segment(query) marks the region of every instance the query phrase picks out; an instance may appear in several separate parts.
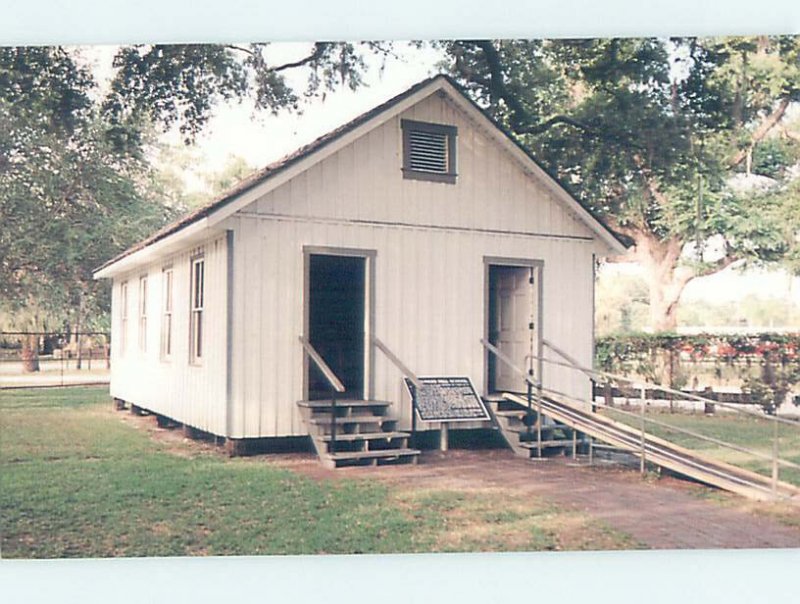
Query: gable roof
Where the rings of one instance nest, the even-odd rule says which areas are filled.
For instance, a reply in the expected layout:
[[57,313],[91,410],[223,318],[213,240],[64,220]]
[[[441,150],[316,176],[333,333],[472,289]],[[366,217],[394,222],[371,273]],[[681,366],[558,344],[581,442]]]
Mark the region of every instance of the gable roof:
[[429,95],[437,90],[450,88],[475,111],[491,124],[509,142],[542,172],[554,182],[582,212],[581,218],[613,248],[622,251],[628,246],[591,208],[582,203],[556,175],[541,163],[506,129],[490,116],[471,99],[460,85],[447,75],[440,74],[421,81],[396,96],[278,160],[255,172],[207,204],[183,216],[106,262],[94,271],[95,278],[102,278],[110,267],[122,260],[193,225],[218,213],[255,188],[326,148],[338,140],[374,119],[399,107],[403,102],[430,87]]

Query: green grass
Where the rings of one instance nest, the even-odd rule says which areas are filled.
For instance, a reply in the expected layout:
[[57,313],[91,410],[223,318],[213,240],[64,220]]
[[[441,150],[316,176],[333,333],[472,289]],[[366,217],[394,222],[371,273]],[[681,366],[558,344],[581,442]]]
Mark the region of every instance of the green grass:
[[122,422],[103,389],[74,388],[59,390],[0,391],[0,544],[3,556],[44,558],[75,557],[413,552],[426,551],[494,551],[564,549],[606,549],[635,546],[629,539],[579,514],[559,511],[539,500],[495,493],[391,487],[372,479],[313,480],[272,464],[267,456],[231,459],[212,449],[195,444],[153,439],[141,426],[150,419]]
[[[767,456],[772,456],[774,424],[768,418],[740,413],[719,413],[710,416],[700,413],[655,411],[648,410],[647,417],[680,429],[685,429],[709,437],[746,448]],[[730,463],[770,476],[772,471],[771,461],[738,451],[686,434],[648,422],[646,426],[649,432],[682,446]],[[795,463],[800,463],[800,425],[780,424],[778,430],[778,445],[779,457]],[[800,471],[790,468],[781,468],[779,476],[781,480],[800,486]],[[608,412],[612,418],[639,427],[638,418],[623,415],[610,410]]]

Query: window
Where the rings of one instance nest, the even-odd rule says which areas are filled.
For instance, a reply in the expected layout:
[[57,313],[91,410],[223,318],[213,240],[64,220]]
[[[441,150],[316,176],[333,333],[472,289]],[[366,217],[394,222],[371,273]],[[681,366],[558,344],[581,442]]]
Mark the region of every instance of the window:
[[147,346],[147,276],[142,276],[139,281],[139,347],[142,352],[146,352]]
[[128,316],[128,286],[127,282],[123,282],[120,287],[120,315],[121,319],[120,334],[120,352],[122,355],[125,351],[127,344]]
[[453,185],[456,181],[456,144],[457,128],[452,126],[407,120],[400,120],[403,133],[403,172],[404,178],[448,183]]
[[173,272],[172,268],[165,268],[162,273],[163,293],[163,308],[161,342],[161,354],[163,359],[170,359],[172,352],[172,330],[173,298]]
[[203,334],[204,282],[204,259],[201,257],[192,260],[191,267],[191,313],[190,336],[190,362],[197,364],[201,360],[203,353],[203,348],[202,344]]

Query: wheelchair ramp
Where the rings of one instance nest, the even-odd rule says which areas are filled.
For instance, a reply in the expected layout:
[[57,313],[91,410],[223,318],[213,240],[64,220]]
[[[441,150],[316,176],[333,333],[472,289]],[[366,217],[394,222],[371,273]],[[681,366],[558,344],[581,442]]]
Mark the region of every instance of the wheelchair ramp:
[[[644,454],[646,461],[665,468],[703,483],[758,500],[791,499],[800,502],[800,489],[790,484],[778,481],[775,485],[771,478],[705,456],[644,432]],[[543,416],[603,442],[641,457],[642,443],[641,431],[626,424],[612,420],[605,416],[587,411],[584,406],[564,397],[550,395],[542,397],[541,406]],[[519,395],[504,393],[503,398],[527,409],[527,401]]]

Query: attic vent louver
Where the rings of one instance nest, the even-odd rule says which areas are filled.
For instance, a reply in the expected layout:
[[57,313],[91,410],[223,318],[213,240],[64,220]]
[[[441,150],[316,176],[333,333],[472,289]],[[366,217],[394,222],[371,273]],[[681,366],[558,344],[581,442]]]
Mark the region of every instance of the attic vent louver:
[[405,178],[451,183],[455,183],[456,177],[455,167],[456,139],[457,131],[455,127],[438,124],[419,122],[408,120],[402,120],[401,124],[403,131],[403,173]]
[[409,134],[410,147],[409,152],[409,169],[443,174],[447,174],[447,136],[442,133],[429,132],[418,130],[412,130]]

